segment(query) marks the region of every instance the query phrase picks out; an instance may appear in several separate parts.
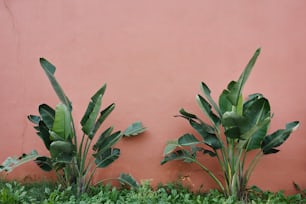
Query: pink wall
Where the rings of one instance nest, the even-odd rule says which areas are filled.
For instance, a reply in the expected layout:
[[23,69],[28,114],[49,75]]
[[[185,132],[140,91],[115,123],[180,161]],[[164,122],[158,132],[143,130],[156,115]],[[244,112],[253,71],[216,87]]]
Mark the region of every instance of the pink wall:
[[[152,179],[153,183],[177,180],[179,175],[190,176],[190,183],[197,186],[204,183],[204,189],[211,187],[213,182],[200,170],[194,166],[175,162],[160,166],[163,149],[167,140],[176,138],[191,129],[184,121],[173,117],[181,107],[199,113],[194,97],[199,91],[199,81],[204,81],[210,86],[214,99],[218,96],[229,81],[237,78],[256,48],[261,47],[262,53],[245,88],[246,93],[261,92],[270,100],[274,115],[271,131],[284,127],[286,122],[297,120],[301,121],[301,126],[281,149],[280,153],[264,158],[257,168],[251,182],[264,189],[293,191],[292,180],[297,182],[306,189],[306,129],[304,125],[306,121],[306,96],[305,92],[306,60],[306,2],[302,0],[292,1],[283,0],[273,1],[226,1],[182,1],[178,0],[156,1],[131,0],[127,1],[103,1],[99,0],[85,1],[34,1],[0,0],[0,64],[1,70],[0,91],[2,99],[0,103],[1,109],[0,127],[2,131],[0,143],[0,162],[9,156],[36,149],[41,153],[45,153],[42,143],[25,117],[30,113],[37,113],[37,105],[44,102],[54,106],[58,101],[38,62],[39,57],[45,57],[58,67],[56,76],[73,102],[75,117],[80,120],[90,97],[104,82],[108,83],[108,89],[104,99],[106,105],[114,101],[117,105],[116,110],[108,120],[108,124],[113,124],[119,129],[123,129],[134,120],[142,120],[148,130],[143,136],[120,142],[122,157],[107,169],[98,171],[96,179],[116,176],[121,172],[128,172],[138,179]],[[33,178],[47,177],[51,174],[44,174],[32,163],[14,171],[11,177],[23,179],[28,175]],[[215,167],[215,162],[210,162],[208,166]]]

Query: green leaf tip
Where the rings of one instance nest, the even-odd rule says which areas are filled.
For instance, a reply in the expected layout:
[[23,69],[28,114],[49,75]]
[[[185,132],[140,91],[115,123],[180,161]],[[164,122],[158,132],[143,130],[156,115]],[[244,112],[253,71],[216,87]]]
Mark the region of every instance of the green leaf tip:
[[54,74],[56,70],[55,66],[49,62],[49,61],[44,58],[40,58],[39,60],[42,67],[53,75],[54,75]]
[[58,82],[57,81],[54,75],[56,69],[55,66],[45,59],[44,58],[40,58],[40,62],[41,66],[48,78],[54,90],[61,102],[65,104],[69,109],[71,112],[72,110],[72,106],[70,101],[64,92],[62,88]]

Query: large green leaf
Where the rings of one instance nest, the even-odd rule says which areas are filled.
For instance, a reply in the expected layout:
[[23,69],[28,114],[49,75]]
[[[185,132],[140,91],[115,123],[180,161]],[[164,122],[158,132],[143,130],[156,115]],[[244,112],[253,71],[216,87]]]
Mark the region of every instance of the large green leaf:
[[248,131],[245,132],[242,137],[245,139],[249,139],[249,141],[247,147],[247,151],[260,148],[263,140],[267,133],[270,124],[271,118],[270,108],[269,101],[261,96],[259,97],[255,97],[250,100],[244,104],[244,109],[243,107],[244,112],[243,114],[246,118],[248,121]]
[[269,101],[266,98],[262,97],[260,98],[255,98],[250,101],[247,101],[244,105],[243,110],[243,114],[249,122],[250,126],[254,126],[256,124],[260,121],[267,118],[271,118],[270,107]]
[[54,75],[54,74],[56,70],[55,66],[50,63],[50,62],[43,58],[40,58],[40,63],[48,78],[53,88],[61,102],[67,106],[70,112],[72,110],[72,106],[70,101],[57,81]]
[[37,133],[38,136],[42,139],[44,143],[46,148],[49,150],[50,148],[51,140],[50,136],[50,132],[48,128],[45,124],[44,121],[40,121],[39,124],[39,131]]
[[215,136],[214,130],[212,127],[204,123],[199,123],[193,120],[189,120],[191,126],[199,133],[202,138],[204,143],[214,149],[218,149],[222,147],[222,141],[220,141],[216,135]]
[[138,121],[136,122],[135,122],[132,124],[127,128],[125,130],[123,133],[123,135],[124,137],[135,136],[145,131],[146,129],[147,128],[143,127],[142,123]]
[[[37,132],[37,134],[43,141],[47,149],[49,150],[50,144],[51,143],[50,138],[49,129],[45,123],[46,120],[50,126],[51,121],[50,119],[53,113],[52,112],[53,109],[51,108],[47,105],[41,105],[39,109],[45,119],[45,122],[40,116],[32,115],[28,115],[28,119],[37,126],[34,126],[34,128]],[[54,116],[53,117],[54,119]],[[51,126],[52,128],[52,125]]]
[[220,123],[220,118],[212,112],[211,108],[212,108],[210,104],[200,95],[197,95],[196,98],[198,104],[200,108],[210,120],[214,125],[216,127],[218,127]]
[[52,159],[56,162],[61,163],[70,163],[74,155],[73,151],[73,146],[70,142],[66,141],[55,141],[51,143],[50,147],[50,151]]
[[278,147],[284,143],[288,138],[292,132],[298,128],[299,124],[298,120],[287,124],[285,129],[281,129],[276,131],[270,135],[265,137],[261,146],[262,150],[264,154],[269,154],[278,152],[280,150],[278,150],[274,148]]
[[224,113],[232,111],[232,104],[229,100],[227,96],[228,96],[229,92],[228,90],[223,90],[222,94],[219,97],[219,106],[221,114],[223,115]]
[[220,118],[221,116],[222,115],[220,110],[216,103],[215,102],[212,98],[211,96],[211,92],[207,85],[203,82],[201,82],[201,87],[200,87],[202,91],[211,105],[212,105],[214,109],[218,114]]
[[35,159],[39,156],[36,150],[32,150],[31,152],[27,154],[23,154],[22,156],[18,157],[8,157],[0,166],[0,172],[4,171],[9,172],[10,172],[17,167],[21,165],[30,161],[36,160]]
[[178,144],[182,146],[188,146],[193,145],[201,143],[200,142],[195,136],[189,133],[188,133],[186,134],[185,134],[178,139]]
[[120,154],[120,149],[114,148],[109,148],[103,152],[99,152],[101,153],[95,155],[94,157],[96,158],[95,161],[96,164],[98,168],[104,168],[108,166],[112,163],[119,158]]
[[[101,104],[102,95],[99,95],[96,100],[97,101],[91,101],[88,106],[87,111],[91,111],[89,113],[87,112],[84,114],[87,115],[88,113],[88,117],[82,128],[83,132],[87,135],[88,135],[91,140],[93,136],[92,130],[94,129],[95,122],[100,110]],[[81,122],[82,124],[82,121]]]
[[106,140],[106,138],[110,136],[113,130],[113,127],[110,127],[108,128],[103,132],[102,133],[98,139],[95,145],[93,145],[93,150],[96,151],[97,151],[99,147],[100,147],[104,140]]
[[222,125],[224,128],[225,132],[225,136],[229,138],[240,139],[244,139],[240,137],[244,132],[245,131],[244,129],[248,128],[248,121],[245,117],[240,115],[233,111],[229,112],[225,112],[222,117]]
[[[101,105],[101,101],[106,89],[106,84],[105,84],[91,97],[91,101],[89,103],[85,113],[80,122],[82,126],[83,131],[88,135],[93,136],[91,133],[92,130],[100,109]],[[90,137],[91,139],[93,138],[91,137]]]
[[52,129],[54,121],[55,116],[55,112],[53,108],[52,108],[46,104],[41,104],[39,107],[39,112],[40,114],[42,119],[48,128],[48,129]]
[[164,153],[162,154],[166,155],[170,153],[178,147],[179,145],[177,140],[173,141],[167,141],[166,148],[165,146]]
[[203,140],[203,142],[214,149],[219,149],[222,145],[222,144],[216,136],[215,133],[215,129],[211,126],[207,124],[202,121],[195,115],[188,112],[181,108],[180,113],[183,114],[178,116],[184,118],[185,118],[195,130],[199,133]]
[[98,152],[94,155],[97,155],[101,153],[99,152],[103,152],[107,149],[111,147],[121,139],[122,135],[120,131],[118,131],[106,137],[101,135],[97,142],[94,146],[94,149]]
[[100,112],[100,116],[99,116],[91,133],[91,138],[95,135],[97,131],[105,120],[114,109],[115,108],[115,104],[113,103]]
[[72,124],[71,118],[71,114],[66,105],[61,103],[56,106],[54,123],[52,129],[53,132],[57,135],[61,137],[65,140],[69,140],[67,139],[72,136],[72,131],[71,122]]
[[230,102],[232,106],[237,106],[238,102],[238,100],[240,96],[239,94],[241,94],[240,90],[243,88],[238,86],[243,84],[241,84],[235,81],[231,81],[228,85],[227,87],[228,91],[227,95],[226,96],[229,101]]
[[119,180],[121,184],[130,186],[131,187],[135,188],[139,187],[139,184],[137,182],[131,175],[127,174],[121,173],[118,179]]
[[[62,135],[58,135],[54,132],[50,130],[49,132],[50,136],[50,140],[53,141],[66,141],[66,140]],[[69,141],[68,139],[67,141]]]

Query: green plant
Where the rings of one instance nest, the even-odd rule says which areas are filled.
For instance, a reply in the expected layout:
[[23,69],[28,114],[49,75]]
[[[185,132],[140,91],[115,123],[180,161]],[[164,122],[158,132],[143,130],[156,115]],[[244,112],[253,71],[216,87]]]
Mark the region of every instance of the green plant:
[[62,202],[64,202],[70,200],[76,200],[73,194],[72,187],[70,186],[66,188],[64,188],[60,185],[58,185],[57,188],[51,191],[51,189],[47,188],[45,188],[45,194],[48,195],[48,198],[45,199],[43,203],[46,204],[56,204]]
[[9,183],[4,183],[6,184],[2,186],[0,192],[0,203],[11,204],[16,204],[29,203],[34,201],[34,199],[30,196],[27,195],[27,190],[26,192],[25,187],[16,182],[11,182]]
[[[86,191],[98,167],[99,168],[105,168],[119,158],[120,153],[120,149],[113,147],[122,137],[128,137],[142,133],[145,129],[140,122],[135,122],[123,132],[119,131],[113,132],[113,127],[108,128],[102,132],[94,145],[92,145],[93,140],[100,127],[105,120],[114,109],[115,105],[114,102],[101,111],[102,98],[106,89],[106,83],[92,96],[85,113],[81,120],[82,130],[83,134],[79,143],[72,114],[72,104],[57,81],[54,75],[56,70],[55,66],[45,59],[41,58],[40,63],[60,101],[55,110],[45,103],[39,106],[39,115],[29,115],[28,118],[33,124],[38,136],[42,139],[46,148],[50,153],[50,157],[45,156],[41,156],[34,150],[28,154],[23,154],[20,158],[12,157],[7,158],[0,167],[0,171],[10,171],[22,164],[33,160],[38,164],[40,168],[46,171],[54,170],[60,183],[65,187],[76,186],[78,195]],[[118,179],[122,182],[136,186],[138,185],[128,174],[121,174]],[[91,146],[93,151],[92,157],[88,158]]]
[[[269,154],[277,153],[279,150],[276,148],[283,144],[290,135],[298,126],[299,122],[295,121],[287,124],[285,128],[276,131],[269,135],[267,133],[272,116],[270,109],[269,101],[262,94],[252,94],[245,100],[242,94],[243,88],[260,53],[260,49],[258,49],[250,60],[240,77],[237,81],[231,81],[219,97],[219,105],[212,99],[210,90],[204,82],[201,83],[201,87],[204,97],[200,94],[196,96],[196,100],[200,108],[208,118],[210,123],[205,122],[196,115],[181,109],[179,117],[186,119],[199,135],[200,139],[192,134],[188,133],[183,135],[174,141],[169,141],[166,146],[164,152],[164,158],[161,163],[161,165],[173,160],[182,160],[186,162],[195,163],[209,175],[216,183],[222,192],[227,196],[236,196],[240,201],[244,199],[249,179],[256,165],[262,156]],[[223,173],[224,183],[210,170],[198,158],[199,153],[213,157],[217,159]],[[257,150],[257,154],[252,159],[250,164],[246,164],[246,160],[248,153],[252,150]]]
[[286,196],[283,191],[275,192],[275,193],[268,191],[264,191],[259,188],[255,186],[253,186],[248,189],[248,201],[254,203],[264,203],[268,204],[281,203],[290,203],[301,204],[306,202],[306,199],[301,196],[301,194],[297,194]]
[[278,203],[285,204],[301,204],[306,202],[305,198],[303,199],[300,194],[296,194],[287,196],[281,191],[275,193],[267,191],[264,191],[254,186],[248,189],[249,193],[248,199],[245,201],[239,201],[235,196],[225,197],[224,194],[214,189],[204,193],[193,193],[187,188],[177,183],[160,184],[155,191],[147,182],[142,182],[139,188],[132,188],[129,190],[125,188],[121,188],[119,189],[108,184],[106,185],[100,185],[90,186],[90,191],[83,193],[80,197],[76,197],[71,187],[65,188],[59,184],[58,186],[50,183],[41,182],[31,183],[21,183],[14,181],[0,181],[0,203],[11,204],[21,203],[24,204],[42,204],[98,204],[102,203],[109,204],[145,204],[149,203],[160,204],[220,204],[244,204],[248,203],[253,204],[274,204]]

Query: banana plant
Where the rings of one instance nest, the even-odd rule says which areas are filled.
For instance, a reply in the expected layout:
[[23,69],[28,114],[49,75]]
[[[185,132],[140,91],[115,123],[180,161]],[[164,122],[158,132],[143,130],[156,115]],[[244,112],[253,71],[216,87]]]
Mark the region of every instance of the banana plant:
[[[189,133],[185,134],[173,141],[168,141],[164,150],[164,157],[160,164],[175,160],[181,160],[185,162],[195,163],[211,177],[226,196],[235,196],[242,200],[246,197],[247,191],[247,185],[251,175],[256,165],[262,156],[276,153],[280,150],[276,149],[285,142],[293,131],[300,125],[298,121],[291,122],[286,125],[284,129],[280,129],[268,135],[268,131],[272,116],[269,101],[261,94],[252,94],[245,100],[242,93],[243,88],[260,53],[258,48],[237,81],[231,81],[219,97],[218,105],[211,96],[211,92],[207,85],[202,81],[200,86],[202,94],[198,94],[196,97],[197,104],[207,118],[209,122],[206,122],[196,115],[187,111],[183,108],[179,111],[180,115],[176,116],[186,120],[199,136]],[[217,159],[223,174],[223,181],[198,158],[206,155]],[[247,154],[251,151],[258,151],[248,165],[246,162]]]
[[[42,139],[44,145],[49,152],[51,156],[40,156],[37,151],[33,151],[28,154],[24,154],[20,157],[9,157],[0,167],[0,171],[10,171],[26,162],[34,160],[43,171],[50,171],[54,170],[60,183],[65,186],[76,186],[78,195],[79,195],[87,190],[97,169],[107,167],[120,157],[120,149],[113,146],[123,137],[128,137],[140,134],[146,130],[140,122],[136,122],[131,125],[124,131],[114,131],[114,127],[108,127],[100,134],[96,140],[94,139],[98,131],[105,120],[115,108],[114,102],[101,110],[102,102],[102,98],[107,87],[105,83],[91,98],[84,115],[81,120],[82,134],[81,141],[78,141],[77,133],[75,127],[72,115],[72,104],[57,81],[54,75],[56,70],[55,66],[42,57],[40,63],[52,86],[60,101],[60,102],[54,109],[46,104],[39,105],[38,109],[39,115],[29,115],[28,118],[33,124],[38,136]],[[121,183],[137,186],[137,182],[133,180],[133,178],[127,174],[121,174],[118,179]],[[88,157],[89,153],[92,153],[92,158]]]

